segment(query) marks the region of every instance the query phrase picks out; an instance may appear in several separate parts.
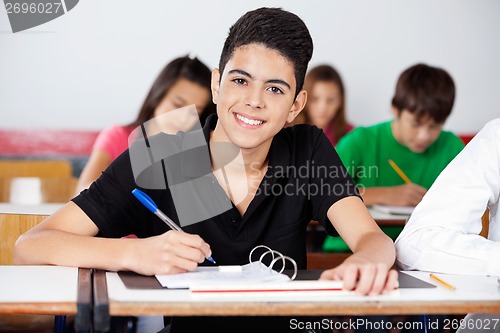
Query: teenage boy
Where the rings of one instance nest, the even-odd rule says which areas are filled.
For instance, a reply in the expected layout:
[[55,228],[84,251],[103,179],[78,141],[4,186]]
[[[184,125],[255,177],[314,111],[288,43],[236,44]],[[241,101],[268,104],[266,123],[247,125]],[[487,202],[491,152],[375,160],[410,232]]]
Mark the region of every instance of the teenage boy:
[[[367,127],[358,127],[341,139],[336,149],[343,162],[359,189],[366,205],[378,204],[400,206],[416,206],[442,170],[463,149],[463,142],[451,132],[441,130],[453,107],[455,95],[455,86],[451,77],[445,70],[423,64],[417,64],[405,70],[398,79],[394,96],[392,100],[392,110],[396,119]],[[337,237],[327,237],[322,249],[335,252],[347,250],[345,243]],[[382,229],[395,240],[403,227],[386,227]],[[403,172],[411,182],[406,182],[390,164],[389,160],[393,161]]]
[[[317,128],[306,125],[283,129],[284,124],[293,120],[305,105],[307,96],[302,87],[307,66],[312,54],[312,40],[304,23],[294,14],[276,8],[261,8],[245,14],[231,27],[223,48],[218,69],[214,69],[212,77],[213,100],[217,107],[217,114],[207,120],[202,132],[208,143],[227,142],[239,147],[245,168],[227,168],[224,175],[214,171],[214,181],[230,200],[237,187],[247,187],[247,195],[233,204],[231,209],[212,218],[184,227],[185,233],[171,230],[137,201],[131,193],[136,186],[128,150],[122,154],[93,185],[53,215],[21,237],[16,244],[15,259],[18,264],[54,264],[114,270],[131,270],[145,275],[178,273],[193,270],[210,255],[221,265],[247,263],[250,250],[257,245],[263,244],[295,259],[300,270],[306,268],[305,232],[307,223],[312,219],[320,221],[331,234],[338,232],[355,252],[339,266],[323,272],[321,279],[342,279],[346,288],[362,294],[377,294],[394,289],[398,274],[390,269],[396,255],[392,242],[378,227],[357,194],[354,184],[348,176],[331,178],[313,171],[306,176],[294,171],[305,166],[335,167],[345,171],[338,156],[325,135]],[[282,319],[256,320],[252,318],[181,318],[172,318],[172,332],[183,331],[212,325],[218,331],[238,327],[267,328],[270,324],[289,325]],[[171,190],[145,190],[167,215],[178,223],[178,216]],[[167,138],[182,147],[188,134],[174,136],[161,134],[150,139],[157,142]],[[227,178],[239,181],[237,186],[226,185]],[[120,238],[133,233],[140,239]],[[209,158],[217,158],[211,149]],[[287,191],[277,196],[278,189]],[[277,330],[290,329],[282,326]]]
[[[344,137],[337,147],[337,151],[357,185],[363,188],[362,196],[366,205],[378,204],[387,205],[414,206],[418,204],[427,190],[445,167],[463,149],[463,142],[451,132],[441,130],[452,110],[455,96],[455,85],[450,75],[443,69],[421,64],[417,64],[405,70],[398,79],[394,96],[392,100],[392,111],[396,119],[369,127],[359,127]],[[412,183],[405,183],[399,174],[388,163],[389,158],[408,176]]]

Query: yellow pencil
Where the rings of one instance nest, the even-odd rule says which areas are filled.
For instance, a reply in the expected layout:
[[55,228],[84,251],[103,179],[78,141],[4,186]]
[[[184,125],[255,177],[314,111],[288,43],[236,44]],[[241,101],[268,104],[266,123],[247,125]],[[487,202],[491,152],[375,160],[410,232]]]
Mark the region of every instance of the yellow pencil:
[[412,183],[412,181],[406,175],[395,163],[395,162],[390,159],[389,158],[388,162],[391,166],[405,182],[406,183]]
[[452,285],[442,280],[442,279],[431,273],[430,276],[430,278],[434,280],[447,288],[451,290],[455,290],[456,288]]

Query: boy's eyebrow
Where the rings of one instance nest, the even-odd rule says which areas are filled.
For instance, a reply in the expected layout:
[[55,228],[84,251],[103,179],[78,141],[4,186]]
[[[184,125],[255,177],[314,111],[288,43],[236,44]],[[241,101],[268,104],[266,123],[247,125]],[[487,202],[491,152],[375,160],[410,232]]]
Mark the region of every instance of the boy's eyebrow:
[[[238,69],[233,69],[228,72],[228,74],[234,74],[236,73],[247,77],[253,80],[255,80],[255,77],[254,77],[246,71]],[[280,84],[285,86],[289,89],[291,89],[291,86],[286,81],[279,79],[268,79],[270,80],[266,80],[265,83],[269,83]]]
[[269,79],[271,80],[267,80],[266,83],[271,83],[284,85],[285,86],[289,89],[291,89],[291,87],[286,81],[279,79]]

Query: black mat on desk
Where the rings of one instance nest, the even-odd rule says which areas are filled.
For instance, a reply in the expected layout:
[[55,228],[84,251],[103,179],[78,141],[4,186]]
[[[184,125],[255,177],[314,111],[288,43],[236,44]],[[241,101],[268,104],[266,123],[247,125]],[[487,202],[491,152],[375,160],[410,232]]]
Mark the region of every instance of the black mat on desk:
[[436,288],[436,286],[430,283],[424,281],[407,274],[400,272],[398,272],[399,289],[400,288]]
[[[155,276],[145,276],[132,272],[119,271],[118,274],[125,286],[130,289],[168,289],[161,286],[161,285]],[[399,272],[399,288],[435,288],[436,286],[404,273]],[[299,270],[297,275],[296,280],[317,280],[323,270]],[[290,271],[285,271],[285,274],[291,276],[292,272]]]
[[158,281],[155,276],[146,276],[131,272],[120,271],[118,274],[125,286],[130,289],[163,289],[162,285]]

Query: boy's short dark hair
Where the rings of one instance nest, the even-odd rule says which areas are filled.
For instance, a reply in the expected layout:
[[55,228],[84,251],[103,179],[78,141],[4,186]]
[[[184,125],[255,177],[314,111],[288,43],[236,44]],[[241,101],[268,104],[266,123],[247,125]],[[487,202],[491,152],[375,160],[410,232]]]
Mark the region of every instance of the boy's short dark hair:
[[235,49],[241,46],[252,44],[261,44],[273,50],[277,51],[290,61],[294,67],[296,83],[296,96],[302,88],[308,64],[312,56],[313,48],[312,38],[305,24],[297,15],[278,8],[267,8],[263,7],[246,13],[230,28],[228,36],[224,44],[219,63],[219,70],[222,76],[225,66],[231,57]]
[[397,83],[395,94],[392,100],[392,105],[400,112],[406,110],[416,115],[418,120],[427,115],[437,123],[444,123],[447,118],[450,114],[454,103],[455,93],[455,86],[452,77],[443,69],[429,66],[425,64],[417,64],[405,70],[400,76]]

